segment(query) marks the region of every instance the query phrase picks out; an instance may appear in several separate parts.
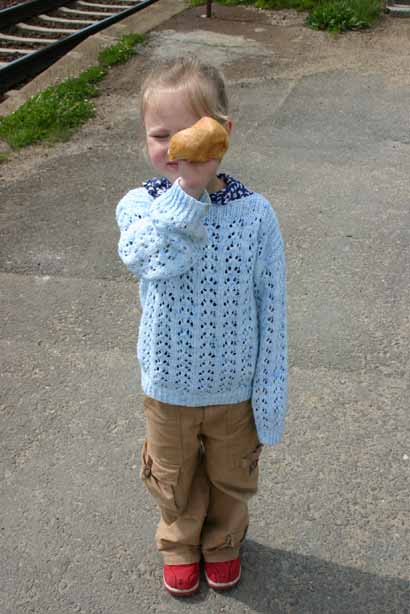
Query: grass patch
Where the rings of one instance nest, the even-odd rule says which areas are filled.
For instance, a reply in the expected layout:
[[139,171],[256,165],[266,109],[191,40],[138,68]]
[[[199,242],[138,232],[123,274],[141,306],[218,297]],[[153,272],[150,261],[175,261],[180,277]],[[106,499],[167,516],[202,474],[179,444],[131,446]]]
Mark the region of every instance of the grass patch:
[[137,34],[132,34],[124,35],[118,43],[101,51],[98,56],[99,65],[106,67],[110,67],[128,61],[132,56],[136,54],[135,45],[142,44],[146,41],[144,36],[136,33]]
[[315,29],[326,30],[332,32],[343,32],[349,30],[368,28],[376,21],[380,14],[381,8],[380,0],[328,0],[322,2],[314,9],[310,13],[306,21],[307,25]]
[[105,77],[110,67],[117,64],[125,62],[136,53],[135,44],[142,44],[145,40],[144,36],[139,34],[129,34],[122,37],[119,42],[101,51],[98,57],[99,64],[84,71],[78,77],[67,79],[57,85],[51,87],[32,97],[14,112],[7,116],[0,118],[0,137],[15,149],[43,141],[50,142],[65,141],[80,127],[87,121],[95,115],[95,106],[92,100],[100,94],[97,85]]
[[[300,11],[310,11],[306,21],[307,25],[314,29],[320,29],[335,32],[339,32],[370,27],[379,18],[382,8],[381,0],[214,0],[221,4],[230,6],[237,5],[248,6],[252,5],[258,8],[271,10],[292,9]],[[206,0],[191,0],[191,6],[197,6],[205,4]]]
[[[13,113],[0,120],[0,135],[12,148],[17,149],[37,142],[46,140],[50,142],[67,139],[75,130],[95,114],[95,108],[90,99],[98,95],[94,74],[91,80],[87,77],[90,69],[77,78],[64,80],[61,84],[50,87],[31,98]],[[100,80],[105,74],[104,69],[100,69]]]

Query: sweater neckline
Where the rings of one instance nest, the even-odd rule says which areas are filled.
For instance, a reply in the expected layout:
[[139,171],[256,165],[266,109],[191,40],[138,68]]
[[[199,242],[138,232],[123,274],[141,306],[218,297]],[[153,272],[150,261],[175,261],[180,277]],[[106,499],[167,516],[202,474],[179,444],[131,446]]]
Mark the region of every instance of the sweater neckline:
[[[217,205],[224,205],[232,201],[251,195],[253,192],[248,189],[245,185],[235,178],[226,173],[220,173],[216,176],[225,183],[225,187],[215,192],[210,193],[209,196],[212,204]],[[155,177],[144,182],[143,181],[143,186],[154,199],[156,198],[172,187],[172,183],[165,177]]]

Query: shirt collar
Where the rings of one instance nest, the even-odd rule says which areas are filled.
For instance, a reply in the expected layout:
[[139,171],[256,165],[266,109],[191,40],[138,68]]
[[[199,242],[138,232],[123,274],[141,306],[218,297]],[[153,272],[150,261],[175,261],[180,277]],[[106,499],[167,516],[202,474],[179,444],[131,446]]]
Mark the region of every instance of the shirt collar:
[[[225,173],[221,173],[216,176],[225,182],[226,187],[209,195],[212,204],[221,205],[227,204],[229,202],[252,194],[252,192],[243,184],[238,180]],[[154,198],[156,198],[169,189],[172,185],[170,181],[165,177],[155,177],[144,182],[143,185],[150,195]]]

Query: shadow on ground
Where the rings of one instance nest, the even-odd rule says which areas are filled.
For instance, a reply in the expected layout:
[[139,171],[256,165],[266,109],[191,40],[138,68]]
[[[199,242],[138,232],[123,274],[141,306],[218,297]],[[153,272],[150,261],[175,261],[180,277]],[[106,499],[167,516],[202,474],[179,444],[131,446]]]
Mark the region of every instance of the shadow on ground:
[[270,548],[253,541],[246,541],[242,550],[243,572],[243,581],[227,597],[249,607],[252,611],[269,614],[368,614],[408,614],[410,610],[410,582],[396,578],[373,575],[351,567],[342,566],[313,557]]

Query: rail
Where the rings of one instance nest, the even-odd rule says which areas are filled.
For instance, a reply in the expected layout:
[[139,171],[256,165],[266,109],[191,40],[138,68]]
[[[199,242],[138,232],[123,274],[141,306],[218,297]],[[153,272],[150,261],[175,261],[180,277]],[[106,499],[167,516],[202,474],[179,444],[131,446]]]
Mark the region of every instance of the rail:
[[[35,77],[88,37],[122,20],[154,3],[159,0],[143,0],[126,9],[98,20],[75,31],[61,27],[61,32],[67,31],[67,35],[53,42],[47,39],[47,45],[37,50],[27,50],[27,54],[22,57],[0,66],[0,96],[14,87]],[[52,11],[70,4],[67,0],[34,0],[30,2],[14,6],[0,11],[0,41],[2,36],[6,37],[5,40],[12,42],[18,38],[12,35],[4,34],[4,30],[19,24],[26,25],[21,21],[46,16],[47,11]],[[87,11],[81,11],[71,9],[70,15],[74,21],[85,21]],[[47,33],[47,28],[37,27],[35,31]],[[76,12],[80,15],[81,19],[74,20]],[[84,4],[98,4],[98,0]],[[98,11],[88,11],[89,16]],[[38,38],[38,43],[45,39]],[[17,50],[21,54],[24,50]],[[115,0],[111,0],[113,5]]]

